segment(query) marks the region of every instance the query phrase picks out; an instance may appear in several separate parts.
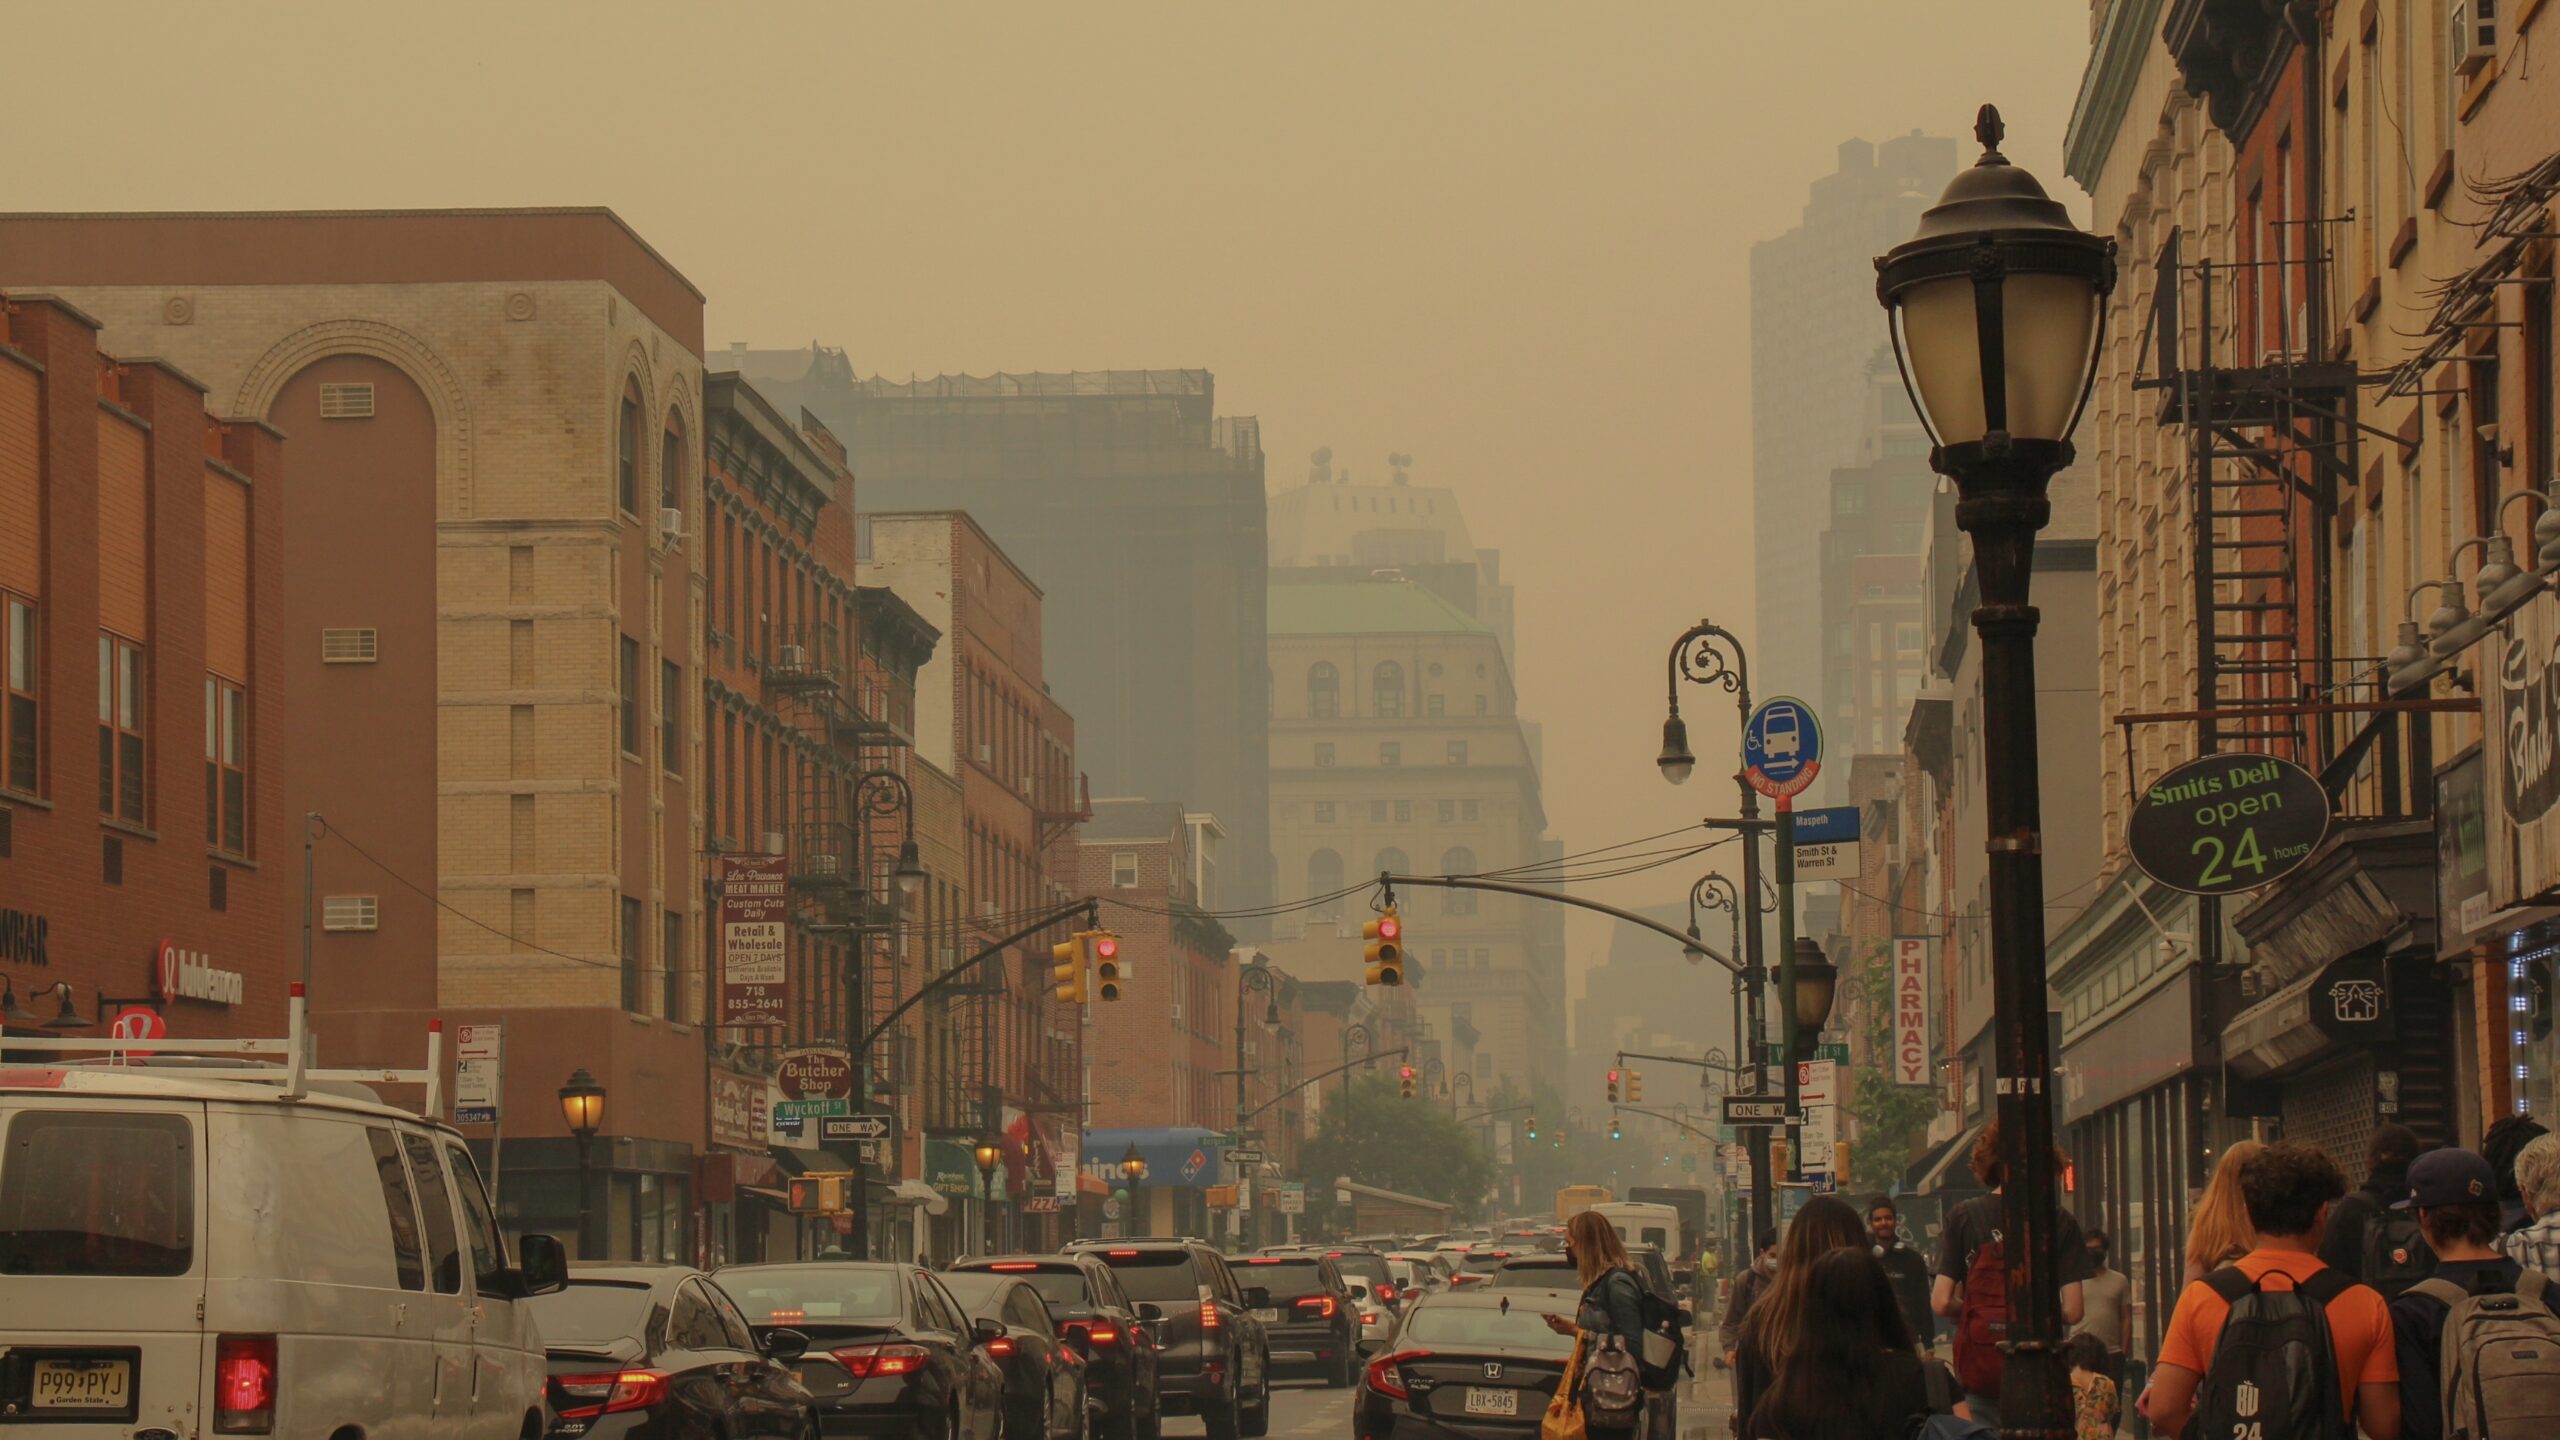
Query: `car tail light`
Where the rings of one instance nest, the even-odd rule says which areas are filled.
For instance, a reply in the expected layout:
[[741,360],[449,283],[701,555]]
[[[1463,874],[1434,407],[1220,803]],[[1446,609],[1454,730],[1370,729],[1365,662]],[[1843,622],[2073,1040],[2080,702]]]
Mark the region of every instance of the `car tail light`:
[[1337,1302],[1330,1296],[1315,1296],[1302,1298],[1295,1302],[1296,1308],[1323,1318],[1329,1318],[1337,1313]]
[[1199,1323],[1204,1331],[1220,1329],[1223,1323],[1213,1299],[1203,1298],[1199,1304]]
[[1397,1287],[1391,1283],[1382,1283],[1377,1287],[1376,1295],[1381,1302],[1392,1302],[1396,1299],[1398,1292]]
[[997,1337],[987,1340],[983,1348],[990,1356],[1007,1357],[1016,1353],[1016,1343],[1008,1337]]
[[1379,1323],[1382,1317],[1376,1312],[1364,1312],[1362,1316],[1362,1322],[1364,1326],[1373,1326]]
[[[851,1347],[830,1352],[854,1379],[891,1377],[919,1373],[925,1366],[930,1354],[922,1347],[909,1344],[885,1344],[873,1346]],[[1003,1342],[1010,1348],[1010,1340]]]
[[1402,1363],[1430,1357],[1432,1352],[1421,1350],[1407,1350],[1379,1357],[1368,1364],[1364,1378],[1368,1388],[1391,1399],[1410,1400],[1409,1386],[1399,1370]]
[[263,1434],[273,1429],[277,1394],[278,1344],[274,1335],[225,1335],[218,1338],[215,1353],[215,1430],[220,1433]]
[[998,1262],[987,1266],[990,1270],[1002,1273],[1019,1273],[1036,1271],[1038,1267],[1037,1262]]
[[590,1374],[554,1376],[551,1380],[555,1409],[563,1419],[583,1419],[607,1413],[621,1413],[652,1408],[667,1399],[668,1385],[666,1374],[645,1369]]
[[1060,1325],[1061,1338],[1080,1332],[1089,1342],[1099,1345],[1116,1344],[1120,1338],[1120,1331],[1115,1325],[1088,1321],[1067,1321]]

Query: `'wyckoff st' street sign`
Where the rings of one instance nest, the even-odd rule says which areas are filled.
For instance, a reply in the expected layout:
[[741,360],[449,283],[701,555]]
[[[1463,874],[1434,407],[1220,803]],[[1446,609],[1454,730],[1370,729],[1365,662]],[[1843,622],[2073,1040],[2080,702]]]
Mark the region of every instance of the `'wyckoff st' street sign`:
[[2195,895],[2225,895],[2257,889],[2278,880],[2306,862],[2325,836],[2331,819],[2329,796],[2314,775],[2292,762],[2260,754],[2230,753],[2202,757],[2172,770],[2145,788],[2127,824],[2128,847],[2137,866],[2159,883]]

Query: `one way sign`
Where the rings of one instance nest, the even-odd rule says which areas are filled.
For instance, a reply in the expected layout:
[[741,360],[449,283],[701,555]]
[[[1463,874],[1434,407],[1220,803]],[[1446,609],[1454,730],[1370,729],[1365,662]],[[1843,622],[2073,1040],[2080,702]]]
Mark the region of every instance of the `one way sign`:
[[877,1141],[887,1137],[891,1121],[884,1115],[867,1113],[858,1115],[819,1117],[819,1137],[822,1142]]

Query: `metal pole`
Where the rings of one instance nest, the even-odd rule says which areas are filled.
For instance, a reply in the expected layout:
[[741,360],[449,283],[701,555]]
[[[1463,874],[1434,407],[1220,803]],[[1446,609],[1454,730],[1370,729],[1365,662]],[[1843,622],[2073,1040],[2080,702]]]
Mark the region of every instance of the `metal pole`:
[[[1743,1055],[1750,1077],[1750,1094],[1766,1094],[1765,996],[1767,981],[1764,928],[1759,919],[1756,901],[1762,884],[1758,829],[1750,828],[1743,831],[1742,897],[1736,913],[1749,909],[1749,923],[1742,926],[1744,961],[1741,983],[1747,1003],[1748,1042]],[[1746,1255],[1756,1256],[1757,1237],[1775,1228],[1775,1219],[1770,1128],[1755,1125],[1743,1130],[1751,1177],[1751,1235],[1742,1248]],[[1754,821],[1758,815],[1757,795],[1746,782],[1740,785],[1743,818]],[[1747,685],[1740,697],[1746,723],[1749,712]]]
[[592,1136],[580,1134],[576,1137],[579,1177],[577,1220],[581,1260],[607,1258],[597,1254],[598,1245],[594,1229],[593,1202],[593,1175],[591,1161]]
[[1782,1047],[1782,1087],[1788,1121],[1788,1180],[1801,1182],[1803,1174],[1801,1123],[1797,1118],[1800,1105],[1798,1035],[1793,1006],[1796,986],[1793,839],[1792,803],[1783,799],[1777,805],[1775,851],[1778,903],[1780,969],[1777,988],[1781,1011],[1779,1029]]
[[303,841],[303,883],[301,978],[305,995],[309,996],[313,979],[315,886],[314,877],[314,852],[317,827],[325,823],[317,812],[306,812]]

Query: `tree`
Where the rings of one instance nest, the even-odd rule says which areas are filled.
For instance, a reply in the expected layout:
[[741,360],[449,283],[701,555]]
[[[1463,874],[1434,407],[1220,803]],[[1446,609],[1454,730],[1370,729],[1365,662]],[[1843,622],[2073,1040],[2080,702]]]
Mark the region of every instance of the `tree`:
[[1491,1160],[1470,1127],[1455,1122],[1444,1106],[1424,1099],[1403,1100],[1393,1078],[1360,1078],[1345,1090],[1336,1090],[1322,1117],[1317,1135],[1301,1150],[1301,1163],[1320,1224],[1331,1205],[1332,1181],[1341,1176],[1362,1184],[1450,1203],[1464,1217],[1476,1214],[1491,1184]]
[[1860,1076],[1848,1110],[1857,1123],[1857,1148],[1858,1187],[1879,1190],[1925,1148],[1927,1127],[1940,1107],[1934,1087],[1897,1085],[1891,1072],[1894,974],[1888,944],[1879,941],[1860,955],[1853,982],[1858,987],[1867,1019],[1867,1055],[1881,1058]]

